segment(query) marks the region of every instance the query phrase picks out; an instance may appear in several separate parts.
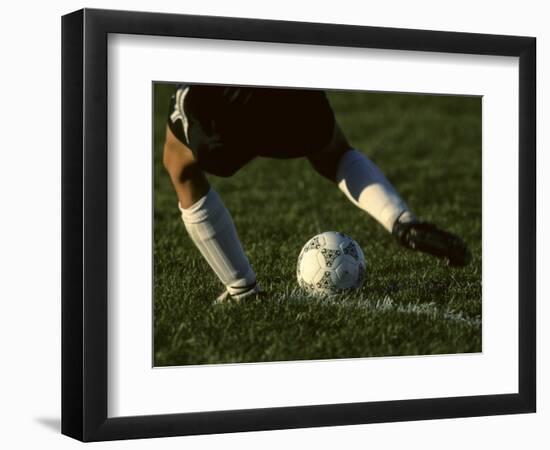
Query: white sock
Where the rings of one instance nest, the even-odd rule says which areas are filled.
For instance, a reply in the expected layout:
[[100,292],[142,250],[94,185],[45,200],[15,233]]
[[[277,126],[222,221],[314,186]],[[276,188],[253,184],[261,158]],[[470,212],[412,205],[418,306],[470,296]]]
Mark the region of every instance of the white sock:
[[409,210],[406,204],[378,167],[368,158],[357,150],[350,150],[344,154],[339,162],[336,179],[338,186],[352,203],[369,214],[391,232],[394,224],[397,219],[404,222],[415,220],[414,216]]
[[208,193],[189,208],[184,209],[179,205],[183,222],[192,240],[215,273],[231,295],[241,294],[255,284],[256,276],[244,252],[240,242],[233,222],[229,212],[225,207],[220,196],[211,188]]

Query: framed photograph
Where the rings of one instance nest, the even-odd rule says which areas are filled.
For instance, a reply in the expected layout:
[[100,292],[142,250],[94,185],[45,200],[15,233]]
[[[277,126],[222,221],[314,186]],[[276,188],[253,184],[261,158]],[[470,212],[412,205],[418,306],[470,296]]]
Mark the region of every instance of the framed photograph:
[[83,441],[125,439],[536,412],[535,233],[536,39],[526,37],[230,18],[84,9],[62,17],[62,433]]

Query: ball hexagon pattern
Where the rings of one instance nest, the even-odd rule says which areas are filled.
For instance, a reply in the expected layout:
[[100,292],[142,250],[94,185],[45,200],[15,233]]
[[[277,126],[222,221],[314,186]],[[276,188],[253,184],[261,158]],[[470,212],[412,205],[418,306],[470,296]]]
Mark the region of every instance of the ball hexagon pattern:
[[358,244],[350,237],[343,233],[330,231],[315,236],[306,243],[300,253],[297,266],[297,277],[299,285],[311,294],[324,295],[329,295],[360,288],[364,281],[366,265],[364,255]]

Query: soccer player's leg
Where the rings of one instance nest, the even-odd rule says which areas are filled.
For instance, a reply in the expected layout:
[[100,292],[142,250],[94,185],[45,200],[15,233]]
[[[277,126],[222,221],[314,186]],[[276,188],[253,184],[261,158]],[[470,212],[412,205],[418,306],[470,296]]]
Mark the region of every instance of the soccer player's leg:
[[396,190],[383,173],[367,156],[351,147],[336,122],[332,138],[326,148],[308,157],[309,161],[317,172],[331,181],[336,183],[340,189],[352,203],[369,214],[396,237],[397,241],[406,248],[427,253],[445,260],[452,266],[465,266],[469,260],[469,253],[465,244],[459,237],[438,228],[434,225],[418,220]]
[[192,151],[176,137],[172,131],[167,126],[163,157],[163,163],[170,177],[178,198],[181,216],[190,237],[219,279],[225,287],[225,291],[218,300],[222,301],[230,298],[239,299],[253,294],[257,292],[256,276],[243,250],[230,214],[219,196],[209,184]]

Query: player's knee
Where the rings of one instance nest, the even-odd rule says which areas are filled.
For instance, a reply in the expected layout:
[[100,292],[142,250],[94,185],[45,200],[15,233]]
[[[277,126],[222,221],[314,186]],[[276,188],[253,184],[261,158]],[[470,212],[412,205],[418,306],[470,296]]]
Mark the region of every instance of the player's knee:
[[322,151],[307,158],[318,173],[331,181],[336,181],[336,176],[338,168],[339,162],[344,154],[351,149],[351,147],[339,126],[335,123],[335,128],[330,142]]
[[313,157],[309,157],[308,159],[312,166],[316,171],[318,173],[331,181],[336,181],[337,174],[339,163],[342,157],[349,149],[345,146],[330,153],[319,155]]
[[186,158],[171,148],[169,143],[166,143],[164,148],[163,159],[163,164],[173,182],[181,184],[191,180],[200,174],[200,169],[196,161],[192,158]]
[[191,181],[200,176],[202,172],[198,165],[195,161],[168,161],[166,166],[166,170],[167,170],[171,178],[174,183],[183,184],[189,181]]

